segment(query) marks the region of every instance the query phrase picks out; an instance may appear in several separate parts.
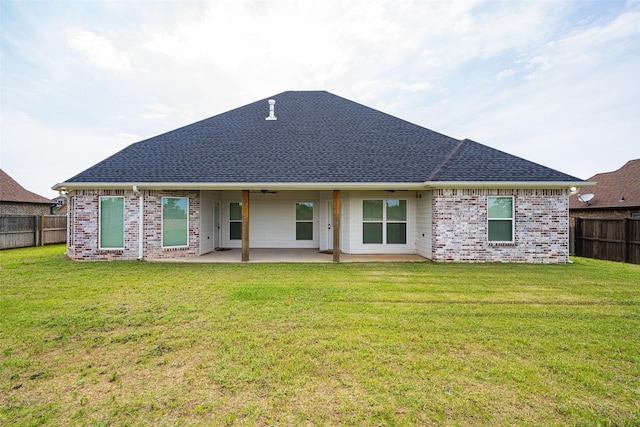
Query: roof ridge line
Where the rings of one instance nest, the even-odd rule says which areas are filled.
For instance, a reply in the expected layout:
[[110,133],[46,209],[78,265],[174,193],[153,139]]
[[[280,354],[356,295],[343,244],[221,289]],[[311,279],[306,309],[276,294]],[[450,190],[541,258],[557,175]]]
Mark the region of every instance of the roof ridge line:
[[427,181],[434,181],[441,173],[444,169],[460,151],[466,139],[459,141],[457,145],[453,148],[449,155],[448,155],[437,169],[428,177]]

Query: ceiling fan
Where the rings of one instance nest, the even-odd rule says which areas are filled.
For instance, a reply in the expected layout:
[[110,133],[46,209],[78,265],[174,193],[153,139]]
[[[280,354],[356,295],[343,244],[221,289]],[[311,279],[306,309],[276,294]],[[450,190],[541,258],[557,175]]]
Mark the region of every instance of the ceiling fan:
[[265,189],[261,189],[263,190],[255,191],[250,191],[250,193],[254,193],[269,194],[276,194],[279,192],[277,191],[272,191]]

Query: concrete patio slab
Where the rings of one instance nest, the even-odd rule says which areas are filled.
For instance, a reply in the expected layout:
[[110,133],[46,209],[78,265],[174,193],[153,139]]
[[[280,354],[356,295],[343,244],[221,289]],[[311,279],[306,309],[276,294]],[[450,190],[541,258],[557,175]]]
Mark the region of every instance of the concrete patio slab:
[[[246,263],[333,263],[333,256],[331,253],[321,252],[317,249],[250,249],[250,260]],[[163,260],[154,260],[153,262],[198,263],[241,263],[241,249],[229,249],[216,251],[194,258],[179,258]],[[418,255],[412,254],[386,255],[388,254],[361,255],[341,254],[340,258],[342,262],[346,263],[363,262],[426,262],[430,260]]]

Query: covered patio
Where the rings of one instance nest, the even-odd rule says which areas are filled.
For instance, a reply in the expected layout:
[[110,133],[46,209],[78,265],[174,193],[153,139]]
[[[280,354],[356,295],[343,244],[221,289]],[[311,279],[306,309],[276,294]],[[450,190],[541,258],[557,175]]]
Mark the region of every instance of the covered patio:
[[[218,250],[196,257],[168,259],[162,260],[154,260],[154,262],[195,263],[330,263],[334,262],[332,251],[320,251],[317,249],[267,249],[261,248],[251,249],[249,260],[242,262],[242,249],[238,248],[236,249],[228,249]],[[363,262],[429,262],[427,259],[415,254],[398,254],[394,255],[388,254],[362,255],[340,254],[340,262],[348,263]]]

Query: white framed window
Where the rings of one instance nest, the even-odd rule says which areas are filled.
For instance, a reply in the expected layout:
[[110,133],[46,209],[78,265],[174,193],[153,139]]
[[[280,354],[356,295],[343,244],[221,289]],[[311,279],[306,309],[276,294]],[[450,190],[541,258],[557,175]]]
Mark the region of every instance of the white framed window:
[[115,197],[107,196],[99,196],[99,249],[124,249],[124,197],[120,196]]
[[242,202],[231,202],[229,205],[229,236],[230,240],[242,240]]
[[488,242],[513,242],[514,230],[514,198],[511,196],[490,196],[487,203],[488,215]]
[[377,200],[363,200],[363,224],[362,228],[363,244],[406,244],[407,240],[407,201],[399,199],[379,199]]
[[313,240],[314,205],[314,202],[296,202],[296,240]]
[[180,247],[184,247],[188,246],[188,197],[162,197],[162,244],[163,248]]

